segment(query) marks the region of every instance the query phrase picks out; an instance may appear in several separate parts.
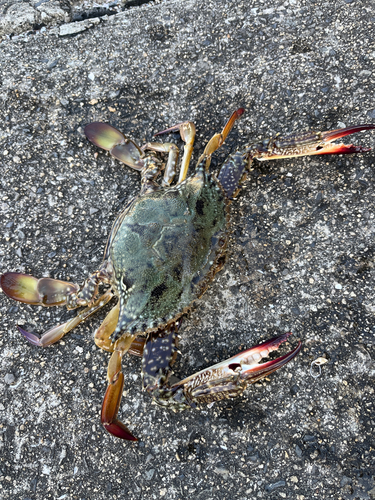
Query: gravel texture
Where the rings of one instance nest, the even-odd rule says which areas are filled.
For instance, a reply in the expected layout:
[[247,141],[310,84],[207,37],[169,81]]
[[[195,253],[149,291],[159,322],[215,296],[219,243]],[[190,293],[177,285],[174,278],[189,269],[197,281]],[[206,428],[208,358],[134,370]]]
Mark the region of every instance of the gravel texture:
[[[314,499],[371,500],[375,498],[374,385],[374,313],[375,151],[357,156],[299,158],[257,164],[233,206],[233,232],[228,263],[182,326],[181,355],[173,369],[177,378],[186,376],[280,332],[293,331],[291,345],[302,339],[303,350],[293,363],[251,388],[240,399],[177,415],[152,405],[141,389],[139,358],[124,359],[125,387],[119,414],[141,440],[135,444],[114,439],[102,429],[99,419],[109,355],[95,347],[92,337],[101,317],[92,318],[55,345],[43,350],[27,344],[17,331],[16,324],[40,332],[72,315],[63,309],[44,309],[15,303],[1,294],[0,365],[0,499],[70,499],[152,499],[245,500]],[[139,175],[86,142],[82,127],[90,121],[108,121],[141,144],[152,139],[152,133],[187,119],[195,121],[197,132],[195,159],[211,135],[220,129],[233,110],[243,105],[247,111],[213,162],[213,170],[231,152],[261,137],[310,129],[326,130],[375,120],[375,16],[371,0],[299,1],[185,0],[131,7],[117,14],[58,25],[75,6],[56,2],[22,3],[5,3],[8,13],[1,19],[0,68],[1,269],[80,282],[99,266],[111,226],[124,201],[139,191]],[[27,32],[36,9],[55,13],[43,28]],[[355,135],[352,142],[375,147],[375,133]],[[320,367],[312,362],[321,358],[325,361]]]

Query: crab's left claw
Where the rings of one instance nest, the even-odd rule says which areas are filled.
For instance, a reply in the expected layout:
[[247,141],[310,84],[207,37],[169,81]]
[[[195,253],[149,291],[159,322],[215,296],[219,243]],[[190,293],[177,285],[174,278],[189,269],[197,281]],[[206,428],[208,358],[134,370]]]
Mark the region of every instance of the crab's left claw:
[[[259,364],[262,359],[268,356],[271,351],[277,350],[281,343],[287,340],[291,333],[286,333],[242,352],[224,361],[199,372],[173,385],[170,391],[174,393],[173,399],[182,403],[193,405],[196,403],[210,403],[223,399],[236,397],[244,391],[247,386],[265,377],[283,366],[290,361],[298,354],[301,349],[301,343],[299,342],[296,348],[284,355],[274,360]],[[183,388],[183,394],[180,393]]]
[[323,152],[318,152],[315,154],[349,154],[356,153],[369,152],[371,148],[359,145],[331,144],[331,142],[342,137],[366,130],[370,130],[375,129],[375,124],[362,124],[364,125],[359,125],[328,131],[322,133],[323,140],[326,146],[322,148]]

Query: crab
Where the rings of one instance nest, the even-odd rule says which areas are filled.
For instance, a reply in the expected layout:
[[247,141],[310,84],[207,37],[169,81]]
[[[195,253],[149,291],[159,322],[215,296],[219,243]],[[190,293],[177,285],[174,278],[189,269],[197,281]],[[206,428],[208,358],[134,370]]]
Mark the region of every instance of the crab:
[[[187,176],[195,135],[195,126],[191,121],[180,123],[155,135],[178,131],[185,144],[178,181],[173,185],[180,150],[172,143],[150,142],[141,148],[109,124],[95,122],[85,126],[85,134],[93,144],[110,152],[112,156],[141,173],[141,193],[128,202],[115,221],[109,236],[101,266],[81,285],[49,278],[38,279],[21,273],[7,272],[1,276],[1,288],[9,298],[29,304],[47,306],[65,306],[69,309],[82,308],[77,316],[39,336],[18,326],[21,334],[33,345],[43,347],[51,345],[105,305],[115,296],[117,301],[96,332],[94,338],[97,346],[111,353],[107,375],[108,385],[102,406],[101,421],[106,430],[113,435],[126,440],[138,440],[117,417],[125,381],[120,362],[125,353],[142,356],[142,373],[143,387],[159,405],[179,410],[238,396],[251,384],[277,370],[293,359],[301,349],[301,343],[283,356],[259,363],[288,339],[290,333],[281,334],[171,385],[168,381],[176,354],[178,333],[184,315],[203,294],[225,262],[230,231],[230,205],[237,194],[253,159],[268,160],[309,155],[360,153],[371,150],[367,147],[331,143],[336,139],[364,130],[374,129],[375,125],[365,124],[324,132],[309,132],[282,137],[278,135],[260,142],[253,143],[228,157],[217,176],[208,172],[212,154],[222,145],[236,121],[245,111],[241,108],[233,113],[221,132],[211,138],[199,159],[194,174]],[[160,160],[160,152],[168,155],[166,163]],[[156,180],[161,173],[161,183]]]

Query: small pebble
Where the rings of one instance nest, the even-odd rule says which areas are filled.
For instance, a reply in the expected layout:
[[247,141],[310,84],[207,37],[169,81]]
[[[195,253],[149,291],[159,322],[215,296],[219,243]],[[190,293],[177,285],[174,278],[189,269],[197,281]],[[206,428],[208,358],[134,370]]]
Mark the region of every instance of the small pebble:
[[9,373],[8,373],[4,376],[4,380],[6,384],[10,385],[14,383],[15,382],[15,378],[13,374]]

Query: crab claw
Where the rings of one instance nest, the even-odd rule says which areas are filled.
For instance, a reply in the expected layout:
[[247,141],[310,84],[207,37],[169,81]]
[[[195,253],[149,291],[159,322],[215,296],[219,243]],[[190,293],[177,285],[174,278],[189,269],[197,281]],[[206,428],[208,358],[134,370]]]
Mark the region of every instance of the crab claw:
[[242,151],[239,151],[228,157],[222,166],[218,176],[218,179],[228,198],[231,199],[236,196],[246,171],[250,167],[251,163],[254,158],[261,161],[299,157],[300,156],[335,154],[347,154],[369,152],[371,148],[358,145],[332,144],[332,141],[360,131],[375,129],[375,124],[364,124],[323,132],[316,132],[312,131],[308,132],[291,134],[283,137],[279,135],[259,142],[252,143]]
[[0,280],[1,287],[4,293],[9,297],[17,301],[33,305],[52,306],[58,306],[66,304],[68,296],[79,291],[79,286],[71,283],[49,278],[42,278],[38,280],[32,276],[19,273],[8,272],[1,275]]
[[255,158],[259,160],[267,160],[283,158],[287,158],[310,155],[341,154],[347,154],[369,152],[371,148],[358,145],[335,144],[331,144],[332,141],[361,131],[375,129],[375,124],[364,124],[323,132],[309,132],[298,134],[292,134],[284,137],[278,136],[265,141],[261,144],[251,145],[248,152]]
[[359,145],[331,144],[330,143],[335,140],[361,131],[375,129],[375,124],[365,124],[361,125],[352,126],[344,128],[328,131],[322,133],[323,141],[328,144],[319,152],[314,154],[346,154],[367,152],[371,150],[371,148]]
[[94,122],[87,125],[84,130],[87,139],[95,145],[110,152],[112,156],[129,166],[137,170],[141,170],[144,166],[144,163],[142,159],[143,153],[137,145],[118,130],[112,126],[106,123]]
[[234,397],[242,393],[247,386],[265,377],[283,366],[290,361],[298,354],[301,349],[300,341],[295,349],[284,355],[274,360],[259,364],[259,361],[268,356],[271,351],[277,350],[281,343],[287,340],[291,333],[286,333],[242,352],[226,360],[199,372],[173,385],[170,389],[176,394],[179,388],[183,388],[184,399],[194,406],[194,403],[210,403],[220,400]]
[[301,342],[290,352],[278,358],[259,364],[262,359],[268,356],[270,352],[277,350],[281,343],[287,340],[291,333],[286,333],[260,344],[234,356],[223,363],[228,371],[239,371],[241,380],[248,384],[252,384],[269,375],[283,366],[293,359],[300,351],[302,346]]

